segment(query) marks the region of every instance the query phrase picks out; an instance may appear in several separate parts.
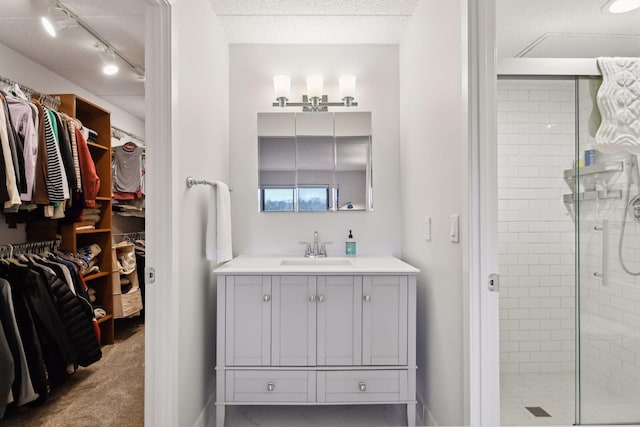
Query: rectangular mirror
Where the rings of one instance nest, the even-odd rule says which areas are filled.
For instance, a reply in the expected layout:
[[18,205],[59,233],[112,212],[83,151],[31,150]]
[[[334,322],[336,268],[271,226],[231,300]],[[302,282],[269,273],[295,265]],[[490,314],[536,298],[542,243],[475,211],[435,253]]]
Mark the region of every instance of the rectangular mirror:
[[345,113],[258,113],[259,210],[265,212],[311,212],[334,211],[361,211],[372,210],[371,123],[371,113],[367,112]]

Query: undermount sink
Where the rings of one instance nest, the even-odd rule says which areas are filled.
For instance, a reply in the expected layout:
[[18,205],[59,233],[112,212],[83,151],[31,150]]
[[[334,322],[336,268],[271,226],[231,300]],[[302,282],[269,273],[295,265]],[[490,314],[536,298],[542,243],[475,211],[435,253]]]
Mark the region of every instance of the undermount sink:
[[352,264],[351,260],[342,258],[289,258],[281,260],[280,265],[285,266],[351,266]]

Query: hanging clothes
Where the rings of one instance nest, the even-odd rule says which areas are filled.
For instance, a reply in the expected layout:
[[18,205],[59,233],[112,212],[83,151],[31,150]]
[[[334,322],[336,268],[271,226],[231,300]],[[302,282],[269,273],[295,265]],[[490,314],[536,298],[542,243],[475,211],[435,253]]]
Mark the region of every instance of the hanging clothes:
[[34,117],[34,110],[31,104],[21,99],[7,95],[5,98],[11,117],[11,121],[16,133],[23,142],[23,154],[25,169],[25,191],[21,192],[21,200],[29,202],[32,200],[32,195],[34,183],[36,162],[38,143],[36,127]]
[[38,395],[34,389],[21,336],[16,321],[15,312],[9,283],[5,279],[0,279],[0,319],[14,360],[15,368],[15,373],[13,391],[13,395],[19,407],[38,399]]
[[127,143],[113,149],[113,161],[112,165],[113,183],[113,191],[121,193],[137,193],[141,190],[142,174],[142,156],[145,148],[140,147],[133,143]]
[[100,186],[100,178],[96,171],[95,165],[90,154],[87,143],[80,129],[76,128],[76,140],[78,148],[78,152],[80,167],[82,178],[82,183],[84,194],[84,202],[85,206],[91,208],[95,207],[95,200],[99,192]]
[[97,325],[86,287],[80,275],[78,264],[65,257],[50,254],[46,256],[27,255],[14,262],[0,261],[0,359],[0,417],[7,401],[1,398],[8,389],[13,398],[12,406],[21,406],[34,400],[45,401],[52,387],[64,382],[69,375],[74,373],[77,365],[88,366],[101,359],[102,354],[99,343],[99,336],[96,332]]
[[[8,198],[4,203],[5,210],[12,210],[20,205],[21,203],[20,195],[18,187],[17,168],[17,161],[14,161],[14,155],[11,148],[8,130],[8,122],[3,108],[0,108],[0,143],[2,146],[2,150],[5,174],[5,182]],[[4,106],[4,98],[0,94],[0,99]]]

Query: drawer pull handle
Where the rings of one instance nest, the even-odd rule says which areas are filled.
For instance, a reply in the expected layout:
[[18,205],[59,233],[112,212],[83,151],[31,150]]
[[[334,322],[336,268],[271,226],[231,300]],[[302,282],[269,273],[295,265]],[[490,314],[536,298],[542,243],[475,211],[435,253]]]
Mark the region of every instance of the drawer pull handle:
[[267,294],[263,296],[263,301],[265,302],[269,302],[271,297],[269,297],[271,296]]
[[359,389],[361,392],[365,392],[366,390],[366,383],[364,382],[360,382],[359,385]]
[[321,303],[325,301],[325,296],[323,295],[319,295],[318,297],[318,301]]
[[317,296],[315,295],[311,295],[309,298],[310,302],[315,303],[317,300]]
[[267,385],[267,389],[270,393],[271,392],[275,390],[275,383],[273,382],[268,382]]
[[366,302],[370,302],[372,298],[371,299],[371,295],[364,295],[364,301]]

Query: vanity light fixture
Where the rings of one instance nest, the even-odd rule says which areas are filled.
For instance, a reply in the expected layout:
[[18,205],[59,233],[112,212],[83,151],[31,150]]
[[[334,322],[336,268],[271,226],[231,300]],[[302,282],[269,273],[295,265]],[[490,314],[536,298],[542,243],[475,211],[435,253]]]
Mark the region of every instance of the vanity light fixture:
[[328,111],[328,107],[346,107],[357,106],[358,102],[354,102],[355,94],[356,77],[353,75],[347,75],[339,77],[340,95],[342,102],[328,102],[328,96],[323,94],[324,78],[319,75],[311,75],[306,78],[307,88],[307,94],[304,94],[302,102],[289,102],[291,80],[289,76],[283,75],[275,75],[273,79],[276,102],[272,104],[275,107],[303,107],[303,111],[308,112],[324,112]]
[[625,13],[640,8],[640,0],[609,0],[604,7],[609,12],[614,14]]

